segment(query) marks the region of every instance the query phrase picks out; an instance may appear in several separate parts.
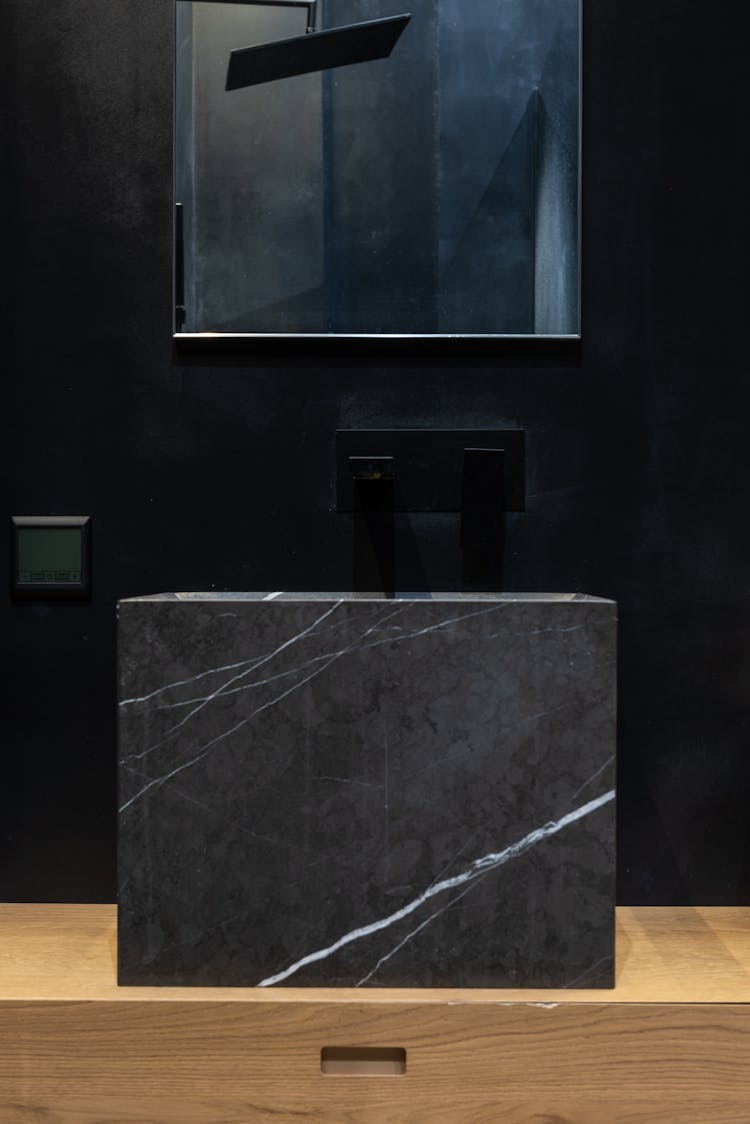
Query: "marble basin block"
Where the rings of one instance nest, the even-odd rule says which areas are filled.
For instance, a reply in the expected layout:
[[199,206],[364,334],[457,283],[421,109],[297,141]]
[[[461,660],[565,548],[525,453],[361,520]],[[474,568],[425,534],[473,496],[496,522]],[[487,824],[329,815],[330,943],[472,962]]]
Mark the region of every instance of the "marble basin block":
[[132,598],[119,604],[119,982],[128,985],[205,985],[425,987],[611,987],[614,968],[615,708],[616,604],[583,595],[430,595],[385,599],[313,594],[190,594]]

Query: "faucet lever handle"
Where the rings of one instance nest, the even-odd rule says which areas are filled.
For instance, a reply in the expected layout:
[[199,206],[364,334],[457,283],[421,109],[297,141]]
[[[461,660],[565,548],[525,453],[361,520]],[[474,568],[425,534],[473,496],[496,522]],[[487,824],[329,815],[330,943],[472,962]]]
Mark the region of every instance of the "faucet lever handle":
[[462,484],[460,543],[463,550],[500,550],[503,543],[505,508],[504,482],[505,454],[504,449],[464,448]]

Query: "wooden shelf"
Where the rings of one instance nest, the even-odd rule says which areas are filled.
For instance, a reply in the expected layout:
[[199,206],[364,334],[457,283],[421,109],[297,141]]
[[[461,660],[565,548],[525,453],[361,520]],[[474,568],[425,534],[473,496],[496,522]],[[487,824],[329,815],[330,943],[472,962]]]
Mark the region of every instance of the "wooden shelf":
[[[117,988],[115,972],[116,927],[114,906],[0,905],[0,1123],[38,1121],[60,1124],[233,1124],[318,1122],[322,1124],[615,1124],[748,1124],[750,1120],[750,908],[619,908],[617,936],[617,987],[610,991]],[[320,1048],[344,1046],[404,1048],[406,1073],[322,1074]]]

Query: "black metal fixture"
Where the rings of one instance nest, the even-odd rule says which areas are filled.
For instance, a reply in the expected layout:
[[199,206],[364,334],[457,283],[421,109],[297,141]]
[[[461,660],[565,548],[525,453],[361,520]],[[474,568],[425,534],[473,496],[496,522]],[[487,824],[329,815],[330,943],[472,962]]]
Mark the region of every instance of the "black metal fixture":
[[505,451],[501,448],[465,448],[463,460],[460,541],[462,550],[502,550],[505,513]]
[[355,590],[380,590],[388,596],[395,585],[394,513],[406,512],[460,512],[461,588],[467,592],[495,592],[502,588],[506,513],[525,510],[524,432],[520,430],[393,430],[338,430],[336,436],[337,476],[337,511],[353,513]]
[[462,553],[462,590],[474,592],[491,592],[502,588],[504,542],[506,502],[505,471],[506,454],[503,448],[480,448],[466,447],[463,452],[461,495],[460,545]]
[[182,203],[176,202],[174,210],[174,259],[175,263],[174,276],[175,329],[178,333],[184,327],[186,319],[185,292],[184,241],[184,208]]
[[[473,518],[467,507],[473,511],[480,503],[484,511],[494,504],[491,535],[496,532],[499,506],[506,512],[521,512],[525,510],[525,472],[524,431],[519,429],[502,430],[498,429],[414,430],[404,429],[364,430],[340,430],[336,432],[337,486],[337,511],[350,512],[356,509],[351,463],[369,456],[374,449],[380,457],[392,458],[397,467],[397,487],[394,496],[395,512],[465,512],[465,532],[471,537],[473,524],[478,535],[479,511]],[[497,458],[494,454],[502,449],[502,498],[498,500]],[[481,493],[472,494],[471,479],[476,479]]]
[[371,456],[353,455],[347,459],[352,484],[354,505],[352,590],[355,596],[376,596],[393,597],[395,590],[394,541],[394,459],[390,456]]
[[203,0],[203,2],[246,3],[255,5],[304,8],[307,13],[307,23],[304,35],[231,50],[225,90],[233,90],[312,72],[388,57],[411,17],[409,13],[316,31],[317,0]]

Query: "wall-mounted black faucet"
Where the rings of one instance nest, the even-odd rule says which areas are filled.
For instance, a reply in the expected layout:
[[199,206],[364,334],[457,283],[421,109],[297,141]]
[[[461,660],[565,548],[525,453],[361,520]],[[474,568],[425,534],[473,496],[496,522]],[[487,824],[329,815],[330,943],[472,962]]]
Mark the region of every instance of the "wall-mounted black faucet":
[[354,590],[393,590],[395,586],[394,543],[394,512],[458,512],[461,516],[459,540],[462,551],[462,588],[469,590],[496,590],[501,589],[505,512],[525,510],[524,431],[516,430],[342,430],[337,432],[337,511],[354,513]]
[[461,491],[460,545],[463,550],[497,550],[502,548],[504,534],[505,512],[505,452],[503,448],[465,448],[464,452]]
[[501,448],[465,448],[463,461],[461,504],[460,544],[462,552],[462,589],[469,591],[494,591],[502,588],[502,576],[506,513],[505,492],[505,450]]
[[390,456],[368,456],[354,455],[347,458],[353,491],[353,568],[352,589],[355,594],[393,597],[395,590],[394,537],[394,458]]

